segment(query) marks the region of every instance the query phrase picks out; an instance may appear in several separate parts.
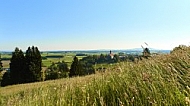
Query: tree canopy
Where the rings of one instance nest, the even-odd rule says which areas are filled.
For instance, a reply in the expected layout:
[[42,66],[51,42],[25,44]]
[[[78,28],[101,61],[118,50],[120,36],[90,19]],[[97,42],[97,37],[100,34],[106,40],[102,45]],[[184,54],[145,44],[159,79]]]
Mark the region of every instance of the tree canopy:
[[26,52],[26,56],[25,54],[26,60],[26,69],[28,73],[27,72],[28,77],[28,81],[26,82],[31,82],[40,81],[41,79],[41,73],[42,67],[41,69],[42,62],[42,58],[40,52],[37,47],[31,46],[33,47],[28,47],[28,50]]
[[24,53],[19,48],[15,48],[15,50],[12,54],[12,57],[10,61],[10,75],[11,83],[14,84],[24,83],[25,81],[24,82],[25,78],[24,74],[25,70],[25,60]]
[[3,67],[1,57],[1,53],[0,55],[0,73],[3,69]]

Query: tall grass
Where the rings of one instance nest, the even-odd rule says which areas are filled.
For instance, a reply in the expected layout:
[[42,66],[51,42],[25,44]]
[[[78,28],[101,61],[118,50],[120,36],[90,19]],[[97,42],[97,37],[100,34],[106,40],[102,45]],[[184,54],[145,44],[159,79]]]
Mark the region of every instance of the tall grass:
[[51,81],[28,84],[16,85],[0,88],[0,105],[3,106],[42,106],[94,106],[124,106],[128,105],[143,106],[178,105],[182,106],[185,105],[190,105],[190,49],[188,48],[176,50],[169,55],[160,55],[134,63],[128,62],[120,63],[112,68],[108,68],[106,72],[88,76],[64,79]]

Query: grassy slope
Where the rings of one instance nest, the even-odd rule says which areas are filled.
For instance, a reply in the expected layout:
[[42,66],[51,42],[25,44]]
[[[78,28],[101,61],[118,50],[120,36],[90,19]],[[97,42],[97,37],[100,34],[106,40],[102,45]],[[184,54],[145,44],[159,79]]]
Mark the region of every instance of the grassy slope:
[[107,72],[89,76],[72,78],[43,82],[28,84],[16,85],[0,88],[0,105],[3,106],[9,105],[30,106],[38,105],[43,106],[50,106],[85,105],[89,106],[94,105],[134,105],[139,106],[146,105],[190,105],[190,54],[190,48],[183,48],[184,50],[180,49],[174,52],[170,55],[160,55],[153,58],[147,59],[134,63],[121,63],[111,69],[107,68]]

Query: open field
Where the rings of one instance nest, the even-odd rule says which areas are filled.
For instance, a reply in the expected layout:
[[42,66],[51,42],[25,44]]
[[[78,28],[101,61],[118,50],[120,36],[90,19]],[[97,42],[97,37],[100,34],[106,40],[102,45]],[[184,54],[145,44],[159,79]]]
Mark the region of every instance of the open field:
[[10,61],[8,60],[3,60],[2,62],[3,68],[9,68],[9,65]]
[[1,58],[11,58],[12,56],[12,54],[1,54]]
[[181,106],[190,105],[190,48],[186,49],[187,48],[177,50],[170,55],[161,55],[133,63],[131,62],[122,62],[107,69],[106,69],[105,73],[96,73],[96,74],[83,77],[68,78],[57,80],[27,84],[16,85],[0,88],[0,106],[8,106],[12,105],[17,106],[34,106],[38,105],[43,106],[90,106],[129,106],[133,105],[138,106],[152,106],[169,105],[173,106],[176,105]]
[[[72,63],[74,56],[66,56],[62,58],[47,58],[46,60],[42,60],[42,63],[44,67],[48,67],[49,66],[53,63],[55,63],[63,61],[67,63],[69,67],[70,67],[70,66]],[[79,60],[83,58],[83,57],[87,57],[85,56],[77,56]]]
[[[55,52],[55,51],[46,52],[42,52],[41,55],[43,59],[42,61],[42,66],[47,67],[51,65],[53,61],[55,63],[56,63],[60,61],[65,61],[68,65],[69,66],[70,66],[72,62],[75,55],[78,54],[94,55],[107,54],[109,54],[110,51],[109,50],[105,51],[101,50],[103,51],[59,51]],[[7,52],[5,53],[1,53],[1,57],[2,59],[10,60],[12,56],[12,53],[11,52]],[[134,54],[142,53],[138,51],[133,50],[135,51],[127,51],[113,50],[112,52],[116,54],[120,52],[125,52],[127,54],[132,53],[136,53]],[[9,61],[5,61],[3,60],[3,64],[4,68],[9,68]],[[46,58],[46,56],[64,56],[60,58],[55,57],[57,58],[52,58],[54,57],[45,59],[43,58]],[[78,59],[82,59],[83,57],[87,57],[85,56],[78,56],[77,55]],[[166,51],[160,51],[158,52],[163,52],[163,53]],[[168,51],[167,52],[168,54]]]
[[[42,53],[41,55],[42,57],[49,56],[51,57],[52,56],[52,58],[43,59],[42,61],[42,65],[43,67],[47,67],[51,65],[53,62],[56,63],[60,61],[65,61],[68,65],[69,66],[70,66],[72,62],[74,57],[76,54],[75,54],[71,52],[67,53]],[[3,67],[5,68],[9,68],[9,66],[10,60],[3,60],[2,63],[3,63]],[[13,56],[10,54],[1,54],[1,58],[4,58],[9,59]],[[82,59],[83,57],[87,57],[85,56],[78,56],[77,55],[78,59]],[[54,56],[64,56],[60,58],[58,58],[54,57],[56,58],[53,57]]]

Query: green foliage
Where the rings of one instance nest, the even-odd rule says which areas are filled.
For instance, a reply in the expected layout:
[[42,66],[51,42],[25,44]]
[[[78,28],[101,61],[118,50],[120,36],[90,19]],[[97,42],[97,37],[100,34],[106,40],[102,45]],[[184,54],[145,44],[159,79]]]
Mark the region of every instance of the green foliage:
[[94,65],[96,62],[97,56],[96,58],[94,54],[93,56],[88,56],[81,59],[80,61]]
[[45,79],[47,80],[58,79],[58,74],[59,74],[57,70],[57,67],[55,63],[51,63],[53,64],[47,68],[49,69],[46,70],[46,75]]
[[59,73],[56,71],[48,70],[46,71],[50,71],[46,73],[46,77],[45,80],[52,80],[59,79]]
[[41,76],[41,72],[42,68],[41,69],[42,62],[42,58],[40,53],[37,47],[32,46],[30,49],[30,46],[26,52],[26,56],[25,54],[26,60],[26,65],[27,75],[28,79],[27,77],[27,82],[31,82],[40,81],[42,80]]
[[82,66],[77,57],[75,56],[73,60],[73,64],[72,62],[69,75],[71,77],[75,76],[79,76],[84,75],[84,69],[83,71]]
[[14,52],[12,53],[12,57],[10,61],[10,73],[11,83],[14,84],[24,83],[26,78],[24,75],[25,71],[25,67],[26,63],[25,65],[25,59],[24,54],[21,49],[20,51],[19,48],[16,48]]
[[128,55],[128,59],[133,62],[135,61],[135,57],[132,55]]
[[59,55],[53,55],[51,56],[47,56],[43,59],[52,58],[63,58],[65,56]]
[[64,61],[61,62],[57,63],[57,66],[55,63],[51,63],[53,64],[49,67],[48,68],[46,71],[46,78],[44,79],[49,80],[55,79],[64,78],[68,77],[69,69],[67,65]]
[[5,72],[2,78],[1,85],[2,87],[12,84],[11,78],[10,77],[10,73],[9,72]]
[[84,58],[80,60],[80,64],[82,65],[82,68],[84,72],[84,75],[95,74],[95,70],[93,66],[95,63],[95,58],[94,60],[93,56],[86,56],[88,57],[84,57]]
[[[114,55],[112,54],[106,55],[102,54],[99,56],[93,56],[93,57],[95,61],[95,63],[101,64],[106,63],[116,63],[120,62],[120,58],[119,55],[115,54]],[[123,60],[125,60],[124,58]],[[112,56],[113,56],[113,57],[112,58]]]
[[[10,83],[8,82],[7,83],[10,84],[18,84],[31,82],[40,81],[42,80],[41,69],[42,60],[41,55],[38,49],[38,48],[33,46],[31,49],[30,46],[26,52],[26,53],[25,57],[24,54],[21,49],[20,51],[19,48],[15,48],[15,50],[12,54],[12,57],[10,61]],[[4,81],[8,81],[7,79],[7,74],[5,74]],[[2,82],[5,83],[7,82]],[[8,73],[9,75],[9,72]]]
[[68,77],[69,69],[67,63],[66,64],[63,60],[62,62],[59,62],[58,65],[58,70],[61,74],[60,78],[64,78]]
[[71,66],[69,76],[71,77],[75,76],[79,76],[93,74],[95,73],[95,70],[93,66],[95,63],[95,59],[91,56],[84,57],[84,58],[79,61],[77,57],[75,55],[74,60]]
[[3,71],[3,67],[1,57],[1,53],[0,55],[0,72]]
[[99,63],[105,63],[106,61],[106,56],[103,54],[101,54],[97,60],[96,62]]
[[115,63],[116,61],[116,63],[120,62],[120,59],[118,55],[116,54],[115,54],[113,59]]

